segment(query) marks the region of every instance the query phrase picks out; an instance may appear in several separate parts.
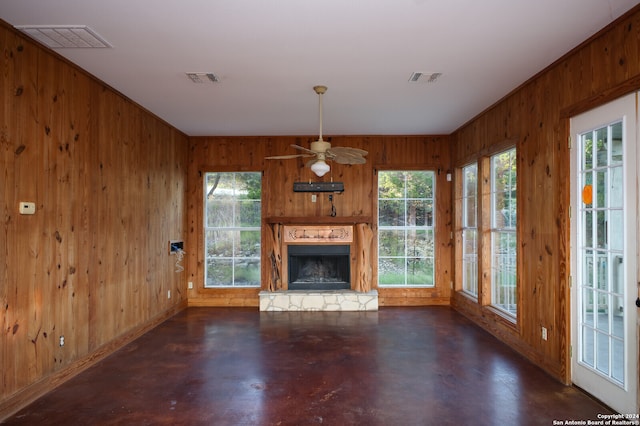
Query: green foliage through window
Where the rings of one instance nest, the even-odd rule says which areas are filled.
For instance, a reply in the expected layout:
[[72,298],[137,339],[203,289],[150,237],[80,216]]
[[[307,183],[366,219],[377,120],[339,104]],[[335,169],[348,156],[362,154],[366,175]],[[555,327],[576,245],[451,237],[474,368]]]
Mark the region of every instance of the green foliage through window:
[[226,173],[206,173],[204,180],[205,275],[205,287],[260,287],[261,221],[261,174],[257,172],[228,172]]
[[491,284],[491,295],[492,305],[515,319],[517,311],[517,276],[516,272],[517,258],[516,224],[517,216],[517,184],[516,161],[516,148],[491,156],[491,212],[492,222],[491,226],[492,246],[491,263],[492,267]]
[[380,286],[435,286],[435,277],[434,222],[435,218],[435,174],[430,171],[379,171],[378,176],[378,282]]

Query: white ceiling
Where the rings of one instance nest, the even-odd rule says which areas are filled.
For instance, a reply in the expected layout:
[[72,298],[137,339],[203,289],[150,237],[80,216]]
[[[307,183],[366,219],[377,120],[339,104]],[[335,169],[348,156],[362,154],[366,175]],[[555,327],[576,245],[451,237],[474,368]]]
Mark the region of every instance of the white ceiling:
[[[329,87],[324,99],[324,135],[375,134],[449,134],[638,3],[638,0],[216,0],[0,0],[0,18],[13,25],[86,25],[113,46],[105,49],[59,49],[55,50],[188,135],[312,135],[318,133],[318,101],[312,87],[320,83]],[[214,72],[221,80],[214,84],[194,84],[186,77],[185,72]],[[443,73],[435,83],[408,83],[412,72]]]

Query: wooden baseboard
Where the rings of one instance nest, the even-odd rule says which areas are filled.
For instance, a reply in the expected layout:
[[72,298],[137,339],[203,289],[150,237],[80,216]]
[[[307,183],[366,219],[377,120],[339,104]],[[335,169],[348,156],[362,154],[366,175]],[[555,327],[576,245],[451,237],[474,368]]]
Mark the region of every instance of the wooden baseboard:
[[0,423],[9,417],[47,393],[94,365],[100,361],[157,326],[166,320],[187,307],[186,301],[156,317],[139,327],[138,327],[102,346],[93,352],[75,361],[67,367],[48,376],[24,388],[3,401],[0,401]]

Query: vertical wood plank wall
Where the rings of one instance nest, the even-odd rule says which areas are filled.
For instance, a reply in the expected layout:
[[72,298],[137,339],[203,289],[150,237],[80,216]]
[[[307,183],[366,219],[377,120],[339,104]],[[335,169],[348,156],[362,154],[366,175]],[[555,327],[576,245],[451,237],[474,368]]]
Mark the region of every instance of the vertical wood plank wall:
[[[312,203],[310,193],[293,193],[293,181],[330,181],[332,176],[334,181],[344,182],[345,192],[334,195],[338,223],[340,218],[365,217],[375,226],[377,181],[375,171],[387,169],[419,169],[440,170],[436,183],[436,257],[436,288],[408,289],[379,289],[379,305],[413,305],[448,304],[453,277],[452,252],[451,182],[446,181],[446,172],[450,167],[451,147],[447,136],[333,136],[330,142],[336,146],[348,146],[369,151],[366,164],[351,166],[331,163],[332,171],[320,179],[304,166],[304,159],[280,160],[264,160],[264,156],[296,153],[291,144],[306,146],[318,136],[299,137],[283,136],[279,137],[203,137],[191,138],[188,173],[189,177],[188,212],[189,230],[187,250],[189,278],[195,285],[189,292],[189,305],[194,306],[258,306],[258,289],[205,289],[202,220],[203,198],[202,175],[208,171],[263,171],[263,232],[265,224],[264,218],[308,217],[310,225],[330,216],[331,204],[327,194],[319,194],[316,203]],[[262,268],[269,267],[264,252]]]
[[[266,155],[291,153],[290,143],[305,145],[315,137],[187,137],[80,70],[22,37],[6,24],[0,23],[1,66],[0,87],[0,207],[1,216],[0,245],[0,366],[0,416],[37,394],[33,389],[75,365],[87,362],[103,348],[184,306],[187,300],[193,305],[257,306],[257,290],[215,290],[203,288],[202,197],[202,171],[256,170],[264,172],[264,217],[328,216],[331,205],[323,195],[313,204],[307,195],[291,191],[293,181],[328,180],[329,175],[317,180],[299,160],[263,161]],[[333,166],[333,180],[345,182],[346,192],[335,197],[338,216],[369,216],[375,220],[375,170],[393,167],[441,169],[437,182],[437,210],[438,288],[427,290],[380,290],[381,305],[449,303],[559,379],[569,381],[569,290],[568,189],[569,153],[567,143],[568,117],[640,88],[640,8],[631,12],[449,136],[333,136],[333,144],[363,148],[370,152],[366,166]],[[519,324],[514,328],[448,286],[456,278],[453,269],[453,183],[446,182],[445,174],[511,139],[518,147],[520,295]],[[185,239],[187,255],[184,274],[174,273],[175,259],[166,253],[170,239]],[[35,201],[38,210],[34,216],[18,215],[18,201]],[[541,326],[548,327],[549,341],[543,342],[539,332]],[[194,289],[186,291],[186,280],[194,282]],[[59,335],[65,335],[65,346],[58,346]]]
[[[511,327],[491,312],[458,292],[454,294],[452,305],[554,375],[566,382],[570,382],[569,359],[570,330],[568,277],[570,272],[569,219],[569,118],[632,91],[640,88],[640,8],[636,9],[574,50],[457,131],[452,135],[454,150],[454,166],[460,167],[492,151],[492,146],[513,140],[517,148],[518,188],[518,282],[520,298],[518,327]],[[541,326],[548,328],[548,341],[542,341]]]
[[[186,273],[175,274],[175,256],[168,255],[168,240],[186,238],[186,174],[188,138],[81,70],[26,39],[4,23],[0,22],[0,165],[0,367],[0,417],[62,379],[57,373],[81,368],[109,345],[114,346],[126,336],[150,326],[186,305]],[[19,201],[35,202],[36,215],[19,215]],[[64,347],[59,345],[59,336],[64,336]]]

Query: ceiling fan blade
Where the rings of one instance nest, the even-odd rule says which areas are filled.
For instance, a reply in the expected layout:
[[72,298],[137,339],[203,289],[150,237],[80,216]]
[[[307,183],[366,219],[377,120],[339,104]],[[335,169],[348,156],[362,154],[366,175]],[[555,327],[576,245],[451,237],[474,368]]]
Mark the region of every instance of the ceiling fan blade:
[[314,155],[316,154],[316,152],[307,148],[303,147],[299,145],[294,144],[290,144],[292,145],[290,146],[300,150],[307,152]]
[[366,159],[364,157],[360,156],[354,156],[336,155],[336,156],[332,158],[332,160],[339,164],[346,164],[351,165],[360,164],[364,164],[366,163]]
[[365,156],[369,153],[366,151],[361,149],[349,147],[332,147],[328,149],[329,154],[340,155],[352,155]]
[[265,157],[265,159],[290,159],[304,157],[310,157],[313,155],[307,154],[293,154],[289,155],[273,156]]

